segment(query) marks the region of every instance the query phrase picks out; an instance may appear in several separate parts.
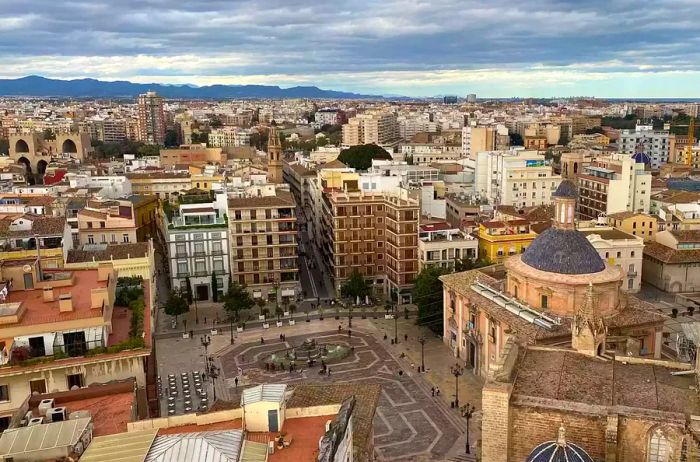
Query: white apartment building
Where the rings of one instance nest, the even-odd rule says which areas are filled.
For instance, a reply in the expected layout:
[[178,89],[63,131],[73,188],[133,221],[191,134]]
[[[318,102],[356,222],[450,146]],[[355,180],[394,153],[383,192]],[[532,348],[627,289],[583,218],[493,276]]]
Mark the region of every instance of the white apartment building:
[[230,270],[229,251],[230,247],[229,242],[226,195],[217,193],[215,202],[197,203],[188,203],[187,196],[183,196],[183,202],[171,218],[164,217],[164,233],[169,256],[171,283],[171,287],[186,290],[186,278],[189,278],[193,296],[198,300],[212,300],[214,296],[212,285],[212,274],[216,279],[216,287],[220,301],[228,289],[228,277]]
[[583,233],[596,250],[604,261],[611,265],[616,265],[623,269],[625,276],[621,289],[627,292],[636,293],[641,289],[644,242],[642,237],[632,235],[623,231],[607,226],[598,226],[595,221],[580,223],[578,230]]
[[352,146],[366,144],[375,144],[380,145],[387,144],[398,139],[399,135],[398,125],[396,115],[390,112],[371,112],[357,115],[349,120],[347,124],[343,125],[343,146]]
[[87,174],[80,174],[68,173],[66,176],[69,182],[71,188],[100,188],[98,195],[104,198],[114,199],[132,195],[132,187],[131,182],[126,176],[91,176]]
[[417,165],[430,164],[434,162],[440,162],[455,161],[464,156],[459,146],[447,146],[430,143],[407,143],[402,145],[398,148],[402,158],[406,160],[406,156],[410,156],[413,164]]
[[454,268],[455,261],[465,259],[475,260],[478,255],[478,239],[445,222],[439,222],[421,225],[419,229],[418,251],[419,259],[419,272],[429,266],[438,266],[444,268]]
[[418,133],[436,133],[438,130],[439,124],[430,120],[429,116],[425,115],[418,116],[420,117],[402,116],[398,116],[399,137],[405,140],[409,140]]
[[638,124],[634,130],[622,130],[620,134],[619,142],[619,152],[630,155],[640,152],[646,153],[650,157],[652,169],[657,169],[669,161],[670,147],[669,131],[655,131],[652,125],[640,125]]
[[340,118],[342,118],[342,112],[338,109],[328,108],[324,108],[317,111],[314,116],[315,121],[319,126],[328,125],[335,125],[339,123]]
[[474,191],[493,205],[508,205],[516,207],[523,207],[545,205],[551,203],[551,195],[557,188],[562,179],[560,175],[554,175],[551,166],[546,163],[543,155],[535,151],[529,151],[521,149],[513,149],[506,151],[478,152],[475,167],[475,184]]
[[124,154],[123,161],[124,159],[124,168],[126,172],[131,172],[149,167],[160,168],[160,156],[145,156],[137,158],[135,154]]
[[218,147],[222,148],[227,147],[232,147],[249,146],[253,131],[249,129],[245,129],[237,127],[223,127],[221,128],[211,130],[208,139],[209,147]]
[[583,220],[589,220],[614,213],[626,211],[642,213],[649,213],[652,181],[651,172],[645,169],[645,164],[636,162],[630,155],[614,153],[609,156],[599,157],[589,165],[584,167],[577,177],[579,198],[578,209],[579,218]]
[[318,164],[322,164],[326,163],[331,162],[337,159],[341,151],[341,147],[329,146],[319,146],[313,151],[309,152],[309,160]]

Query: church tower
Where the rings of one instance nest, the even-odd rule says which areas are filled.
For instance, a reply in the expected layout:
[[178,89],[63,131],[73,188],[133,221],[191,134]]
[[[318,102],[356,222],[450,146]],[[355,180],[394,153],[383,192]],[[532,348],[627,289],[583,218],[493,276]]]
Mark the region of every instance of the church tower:
[[283,171],[281,158],[282,154],[282,148],[278,131],[276,126],[272,125],[269,130],[268,147],[268,169],[267,178],[270,183],[279,184],[283,182]]
[[585,302],[579,309],[574,318],[572,325],[572,347],[579,352],[591,356],[597,356],[605,352],[605,344],[607,329],[602,319],[597,312],[597,300],[592,283],[589,283]]

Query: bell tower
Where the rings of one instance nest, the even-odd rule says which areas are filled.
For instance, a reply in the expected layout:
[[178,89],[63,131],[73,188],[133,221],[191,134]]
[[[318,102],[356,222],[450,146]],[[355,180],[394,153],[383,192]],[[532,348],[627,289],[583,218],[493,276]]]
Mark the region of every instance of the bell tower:
[[272,125],[269,130],[268,147],[267,151],[268,153],[268,169],[267,178],[270,183],[278,184],[283,183],[283,171],[281,158],[282,154],[282,147],[278,131],[276,126]]
[[605,345],[607,329],[602,319],[597,312],[598,304],[592,283],[589,284],[584,304],[580,307],[575,316],[572,325],[572,347],[579,352],[591,356],[597,356],[605,352]]

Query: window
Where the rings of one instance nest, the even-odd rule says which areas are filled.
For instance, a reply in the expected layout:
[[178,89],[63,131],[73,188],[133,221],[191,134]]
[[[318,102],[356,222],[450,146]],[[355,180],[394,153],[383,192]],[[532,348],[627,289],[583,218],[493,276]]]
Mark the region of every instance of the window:
[[195,241],[194,246],[194,250],[195,254],[203,254],[205,253],[204,246],[204,242],[199,242]]
[[84,379],[83,374],[80,373],[76,374],[67,375],[67,382],[68,388],[70,391],[74,387],[80,388],[84,387]]
[[94,235],[88,235],[88,244],[95,244]]
[[5,417],[0,417],[0,432],[2,432],[8,429],[10,424],[11,418],[10,416],[3,416]]
[[30,386],[30,392],[32,395],[37,394],[45,394],[46,392],[46,380],[44,379],[38,379],[36,380],[32,380],[29,382]]
[[206,273],[206,263],[204,259],[198,259],[196,260],[195,261],[195,272],[200,275]]
[[541,295],[541,307],[542,309],[546,309],[548,306],[548,296],[546,295]]
[[669,458],[669,452],[668,441],[659,428],[657,429],[651,435],[649,443],[649,451],[648,462],[668,462]]
[[105,228],[106,227],[106,223],[104,222],[100,222],[100,226],[101,228]]
[[635,251],[631,251],[631,257],[634,258],[635,256]]
[[183,243],[179,243],[177,244],[176,245],[176,255],[179,255],[186,256],[187,252],[186,249],[186,245]]
[[177,262],[177,271],[178,275],[187,275],[188,271],[188,267],[187,262]]
[[221,273],[225,270],[224,269],[223,259],[219,258],[213,260],[213,270],[217,272]]
[[123,234],[123,241],[124,243],[128,243],[129,241],[129,235],[127,234]]
[[9,395],[9,390],[8,385],[0,385],[0,401],[8,401],[10,400]]
[[88,229],[92,229],[93,227],[93,223],[91,222],[87,222],[87,225]]
[[617,253],[617,258],[621,258],[621,253],[619,250]]
[[213,253],[221,253],[222,251],[222,242],[220,241],[213,241],[211,244]]

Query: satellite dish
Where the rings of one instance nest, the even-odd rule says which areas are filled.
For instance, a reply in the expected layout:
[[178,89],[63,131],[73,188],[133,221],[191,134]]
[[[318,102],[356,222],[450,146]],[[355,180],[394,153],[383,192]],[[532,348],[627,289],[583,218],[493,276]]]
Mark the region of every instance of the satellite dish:
[[27,265],[29,264],[23,266],[23,270],[25,273],[29,273],[33,270],[32,269],[31,265]]

